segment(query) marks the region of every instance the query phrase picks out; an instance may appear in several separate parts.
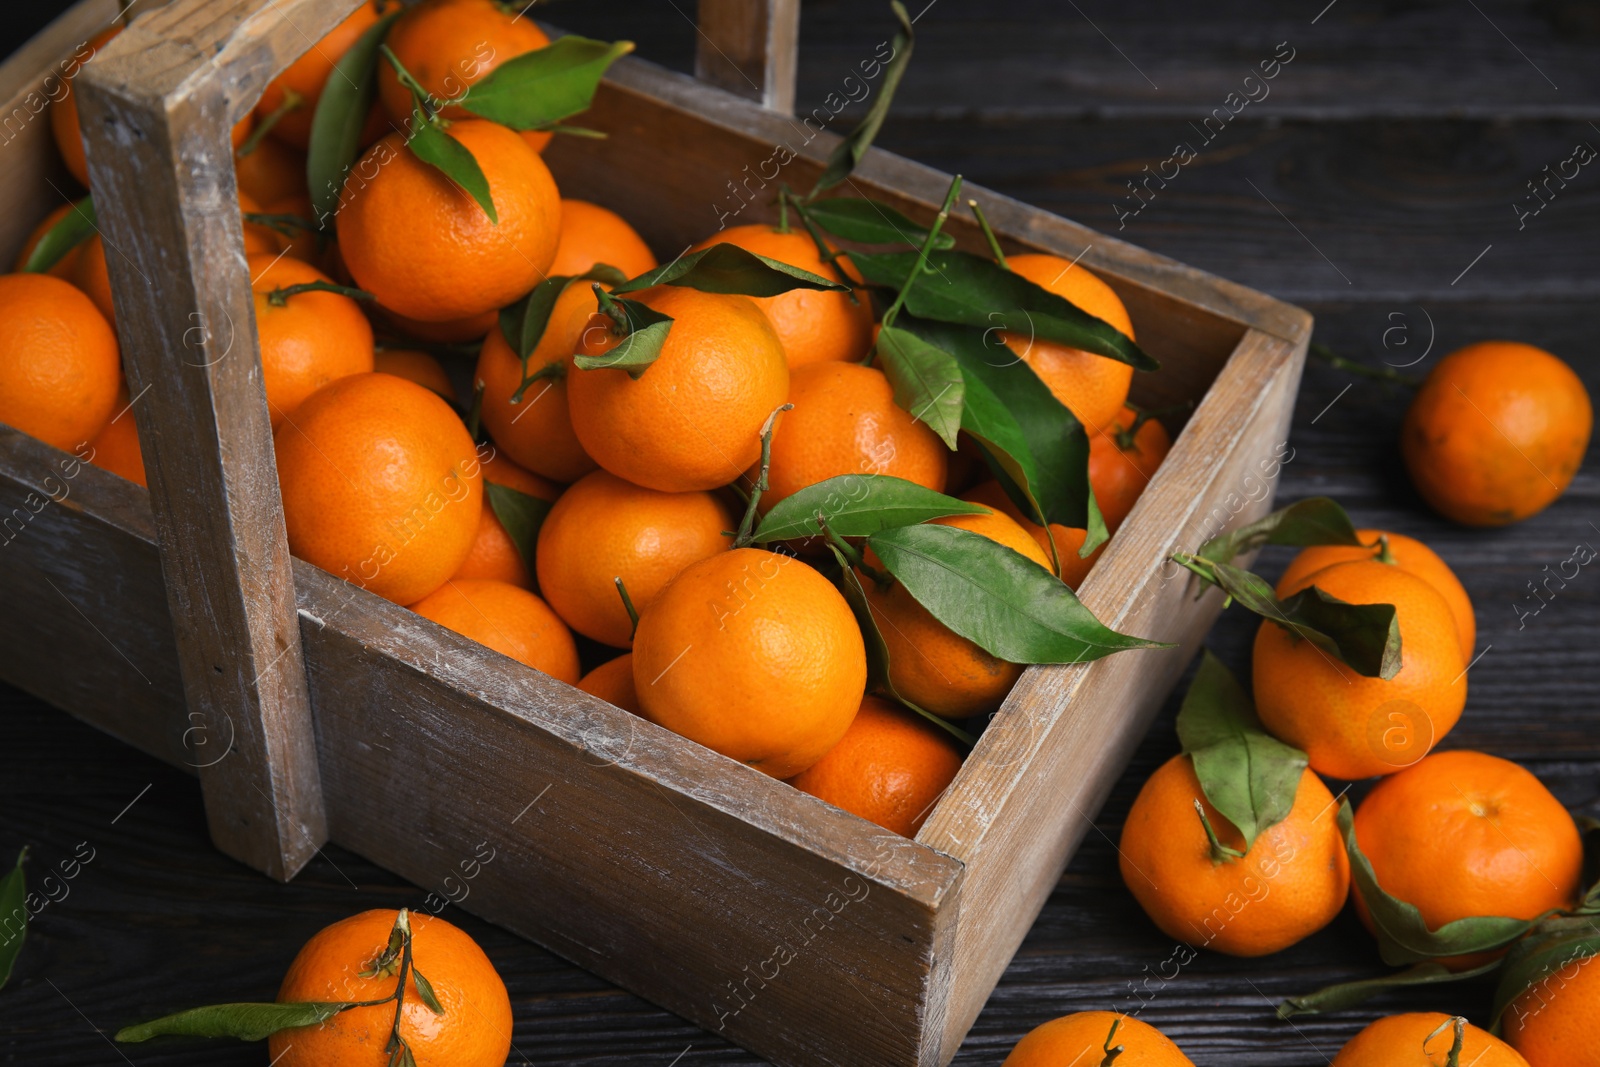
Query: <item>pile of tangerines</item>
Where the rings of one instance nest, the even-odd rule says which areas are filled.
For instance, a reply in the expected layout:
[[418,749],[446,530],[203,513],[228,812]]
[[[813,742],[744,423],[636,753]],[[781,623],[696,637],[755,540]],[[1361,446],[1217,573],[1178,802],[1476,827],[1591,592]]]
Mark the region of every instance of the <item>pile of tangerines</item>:
[[[234,134],[242,230],[289,545],[297,556],[510,658],[910,837],[960,770],[969,725],[996,711],[1026,664],[1076,662],[1153,643],[1105,629],[1073,596],[1172,444],[1158,415],[1128,403],[1135,370],[1153,368],[1115,291],[1084,267],[1051,255],[1005,255],[972,202],[991,254],[958,252],[941,228],[958,203],[959,178],[929,227],[877,202],[834,195],[880,122],[888,91],[805,195],[783,189],[772,221],[727,227],[663,263],[627,220],[603,206],[563,195],[541,156],[554,137],[593,134],[571,124],[626,45],[547,35],[495,0],[426,0],[404,7],[363,6],[276,79]],[[1185,942],[1245,956],[1275,952],[1323,927],[1349,897],[1406,984],[1503,967],[1507,1034],[1526,1058],[1461,1020],[1417,1015],[1378,1021],[1336,1062],[1600,1064],[1579,1025],[1600,1001],[1599,967],[1552,994],[1540,981],[1596,952],[1577,825],[1531,774],[1484,753],[1428,753],[1462,714],[1475,633],[1471,602],[1447,564],[1417,540],[1353,526],[1333,502],[1313,499],[1173,559],[1263,618],[1253,657],[1253,700],[1216,660],[1204,662],[1178,721],[1184,752],[1152,775],[1129,814],[1120,849],[1127,885],[1161,929]],[[381,1041],[390,1063],[500,1064],[510,1039],[510,1001],[482,950],[443,920],[371,911],[320,933],[293,964],[277,1005],[226,1005],[129,1029],[127,1040],[171,1032],[272,1036],[274,1063],[311,1065]],[[0,287],[0,420],[143,485],[137,397],[122,375],[105,241],[95,225],[91,175],[70,94],[50,114],[64,163],[92,194],[45,217]],[[1463,523],[1513,522],[1549,504],[1569,483],[1588,443],[1590,402],[1571,370],[1547,352],[1495,341],[1447,357],[1422,387],[1402,435],[1407,462],[1426,500]],[[1188,1063],[1170,1042],[1137,1019],[1093,1012],[1042,1026],[1012,1052],[1013,1063]],[[1232,561],[1266,543],[1304,547],[1275,588]],[[1319,778],[1384,778],[1353,814]],[[436,1025],[465,1003],[496,1025]],[[1290,1004],[1299,1011],[1354,999],[1338,988]],[[899,5],[898,63],[911,53],[910,23]]]

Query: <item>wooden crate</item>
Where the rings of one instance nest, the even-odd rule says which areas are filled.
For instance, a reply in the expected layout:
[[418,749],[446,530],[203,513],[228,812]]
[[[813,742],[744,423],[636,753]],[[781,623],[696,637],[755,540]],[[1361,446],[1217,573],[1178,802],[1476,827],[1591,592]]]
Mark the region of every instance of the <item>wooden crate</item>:
[[[1135,399],[1150,405],[1197,401],[1167,460],[1079,593],[1107,625],[1179,647],[1026,672],[914,842],[889,833],[525,667],[288,556],[260,374],[227,134],[272,77],[356,6],[356,0],[179,0],[138,17],[78,82],[127,371],[139,408],[150,493],[2,425],[0,432],[0,676],[200,779],[217,846],[275,877],[289,878],[330,839],[780,1064],[942,1065],[951,1059],[1139,739],[1221,607],[1164,559],[1269,510],[1312,320],[1305,312],[1013,201],[973,188],[1008,245],[1080,258],[1115,287],[1161,371],[1137,377]],[[781,180],[806,188],[836,139],[817,125],[633,58],[617,65],[583,123],[609,132],[608,141],[559,139],[547,156],[564,192],[621,209],[660,252],[671,254],[714,229],[738,187],[755,192],[787,149]],[[11,257],[35,221],[72,193],[35,100],[58,61],[113,17],[116,0],[83,0],[1,68],[0,253]],[[792,100],[794,0],[702,0],[706,80],[749,86],[770,105]],[[853,189],[930,221],[948,176],[877,150],[857,170]],[[982,248],[977,230],[959,216],[949,227],[966,248]],[[763,194],[739,212],[738,222],[767,217]]]

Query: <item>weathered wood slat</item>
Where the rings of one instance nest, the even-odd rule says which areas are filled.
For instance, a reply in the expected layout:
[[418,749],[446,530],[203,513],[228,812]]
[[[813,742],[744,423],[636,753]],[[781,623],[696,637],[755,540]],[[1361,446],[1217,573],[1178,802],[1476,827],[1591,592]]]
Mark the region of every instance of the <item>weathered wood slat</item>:
[[788,113],[794,110],[800,11],[800,0],[700,0],[698,10],[698,31],[695,72],[701,80],[742,97],[752,99],[773,110]]

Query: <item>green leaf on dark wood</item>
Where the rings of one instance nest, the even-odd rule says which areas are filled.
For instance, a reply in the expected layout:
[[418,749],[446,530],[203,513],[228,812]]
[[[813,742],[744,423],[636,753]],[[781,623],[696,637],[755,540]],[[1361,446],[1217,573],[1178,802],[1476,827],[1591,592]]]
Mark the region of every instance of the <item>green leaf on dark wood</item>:
[[1600,919],[1593,915],[1568,915],[1549,918],[1539,922],[1528,936],[1516,942],[1504,959],[1504,968],[1493,999],[1491,1025],[1497,1033],[1506,1011],[1519,1012],[1525,1010],[1514,1006],[1524,994],[1532,994],[1532,1010],[1537,1011],[1549,1003],[1549,997],[1575,978],[1580,968],[1600,967]]
[[813,198],[847,180],[871,146],[887,115],[912,54],[915,37],[911,18],[900,0],[892,0],[891,6],[900,27],[893,38],[891,57],[887,61],[877,96],[860,122],[836,147],[809,195]]
[[285,1003],[239,1003],[212,1005],[183,1011],[148,1022],[122,1028],[114,1037],[119,1042],[138,1043],[158,1036],[173,1035],[208,1037],[231,1037],[247,1041],[259,1041],[285,1029],[318,1025],[351,1006],[355,1002],[289,1002]]
[[413,131],[407,145],[420,160],[436,168],[475,200],[493,223],[498,224],[498,217],[487,179],[475,158],[468,149],[426,118],[419,103],[415,103],[412,117]]
[[1421,962],[1405,970],[1373,978],[1334,984],[1306,995],[1290,997],[1278,1004],[1277,1018],[1286,1019],[1299,1015],[1348,1010],[1375,996],[1397,989],[1465,981],[1487,974],[1500,966],[1498,959],[1469,970],[1453,971],[1438,962]]
[[943,525],[914,525],[873,533],[866,541],[888,570],[918,602],[947,627],[1005,661],[1029,664],[1086,662],[1121,650],[1170,646],[1118,633],[1104,626],[1053,573],[1014,550],[973,532]]
[[618,294],[634,292],[663,284],[693,288],[704,292],[762,297],[774,296],[796,289],[832,291],[848,291],[847,287],[802,269],[750,251],[730,243],[722,242],[686,255],[617,286],[613,291]]
[[626,334],[617,345],[599,356],[575,355],[574,363],[580,370],[623,369],[637,380],[659,356],[670,331],[673,319],[640,302],[611,296],[596,284],[595,291],[602,310],[616,322],[620,321],[617,329],[626,329]]
[[552,506],[549,502],[503,485],[485,480],[484,486],[487,502],[515,545],[531,576],[535,570],[537,540],[539,531]]
[[872,474],[854,474],[834,477],[802,489],[775,504],[758,526],[754,538],[758,543],[821,536],[817,515],[822,514],[832,532],[839,537],[863,537],[887,529],[953,515],[985,513],[988,509],[938,493],[915,483],[892,476]]
[[380,46],[391,24],[401,12],[397,9],[370,26],[335,65],[318,100],[313,116],[307,158],[307,179],[314,217],[320,228],[326,228],[339,207],[346,175],[360,151],[362,134],[376,91],[376,75]]
[[[927,269],[911,284],[905,306],[908,312],[920,318],[993,330],[1004,330],[1030,341],[1053,341],[1130,364],[1140,370],[1158,370],[1159,364],[1116,328],[1018,274],[1003,268],[990,259],[954,249],[930,252]],[[867,283],[899,292],[916,266],[918,252],[867,253],[853,251],[846,253]]]
[[1307,761],[1307,754],[1270,736],[1263,728],[1247,693],[1227,668],[1207,649],[1177,716],[1177,730],[1183,751],[1190,755],[1204,794],[1211,804],[1241,832],[1247,853],[1259,834],[1284,819],[1292,808]]
[[1195,553],[1202,558],[1229,564],[1234,558],[1266,544],[1299,546],[1336,545],[1364,547],[1349,516],[1337,502],[1327,497],[1313,497],[1293,503],[1238,529],[1210,539]]
[[549,45],[517,56],[501,64],[480,81],[472,85],[457,104],[472,113],[517,130],[540,129],[589,109],[599,82],[612,63],[635,49],[632,41],[605,42],[568,34],[553,41]]
[[955,356],[913,334],[892,325],[880,328],[876,344],[880,364],[892,387],[896,404],[933,430],[951,450],[955,450],[961,425],[966,385],[962,369]]
[[97,230],[97,216],[92,196],[86,196],[69,209],[37,243],[22,268],[24,273],[43,273],[55,266],[69,253],[90,238]]
[[[817,201],[804,206],[803,212],[823,230],[843,239],[865,244],[905,244],[919,249],[928,236],[929,229],[919,225],[888,204],[862,197],[836,197]],[[942,232],[935,238],[934,249],[953,249],[956,240],[948,233]]]
[[1447,923],[1436,930],[1429,930],[1415,905],[1394,898],[1381,888],[1370,862],[1360,850],[1353,825],[1353,813],[1348,800],[1343,800],[1338,815],[1338,823],[1345,840],[1353,885],[1367,907],[1374,925],[1381,955],[1386,963],[1397,966],[1449,957],[1495,951],[1517,941],[1535,925],[1535,920],[1523,920],[1494,916],[1473,916]]
[[26,901],[24,863],[29,850],[25,847],[20,850],[13,869],[0,882],[0,988],[5,987],[25,941],[29,916]]

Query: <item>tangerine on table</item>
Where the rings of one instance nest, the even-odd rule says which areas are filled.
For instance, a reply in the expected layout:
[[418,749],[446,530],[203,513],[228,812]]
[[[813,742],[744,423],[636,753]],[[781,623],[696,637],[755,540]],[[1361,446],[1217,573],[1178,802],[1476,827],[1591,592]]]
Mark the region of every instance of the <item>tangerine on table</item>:
[[270,204],[298,194],[309,194],[305,153],[273,137],[265,137],[248,154],[236,156],[234,161],[236,186],[259,203]]
[[[871,344],[873,323],[871,304],[865,293],[796,289],[774,296],[754,299],[771,323],[781,343],[791,370],[816,362],[862,359]],[[797,228],[784,233],[767,224],[750,224],[726,228],[696,245],[691,252],[725,242],[835,281],[839,272],[823,259],[809,234]]]
[[291,91],[299,97],[299,103],[279,116],[269,135],[303,151],[308,147],[314,113],[324,87],[340,59],[379,18],[378,6],[370,0],[359,7],[272,80],[263,91],[253,111],[257,119],[263,121],[283,107]]
[[[791,372],[788,400],[794,407],[778,418],[772,439],[769,485],[760,502],[764,510],[803,488],[842,474],[874,474],[898,477],[940,492],[945,488],[949,450],[931,429],[895,403],[892,388],[882,371],[856,363],[831,361],[805,365]],[[748,476],[753,481],[759,470],[753,468]]]
[[443,132],[473,155],[485,177],[499,221],[493,223],[480,205],[443,173],[415,156],[400,133],[389,133],[370,148],[346,179],[343,205],[335,220],[342,257],[355,282],[386,307],[407,318],[439,322],[476,315],[511,304],[541,281],[554,255],[560,231],[560,199],[555,183],[541,157],[510,129],[481,119],[456,121]]
[[[32,231],[14,261],[13,272],[20,273],[40,242],[76,205],[72,203],[65,203],[52,210]],[[71,282],[76,262],[82,251],[83,243],[68,250],[45,273]]]
[[[549,44],[549,37],[524,12],[486,0],[425,0],[407,9],[390,28],[385,41],[400,62],[430,96],[436,106],[460,97],[470,86],[483,79],[504,62]],[[378,82],[380,98],[391,120],[402,125],[411,119],[413,108],[412,92],[402,85],[392,64],[379,63]],[[454,104],[442,108],[441,115],[448,120],[467,118],[471,113]]]
[[[714,488],[737,480],[760,456],[760,431],[768,416],[785,402],[791,384],[781,345],[764,315],[749,298],[665,285],[631,295],[635,299],[674,320],[658,357],[637,380],[621,369],[574,370],[566,380],[572,426],[585,451],[604,468],[633,483],[668,492]],[[599,356],[622,341],[611,328],[585,329],[579,351]]]
[[0,421],[60,449],[73,450],[94,438],[114,413],[121,380],[119,351],[113,330],[88,296],[67,282],[45,274],[0,274]]
[[1324,545],[1305,547],[1291,562],[1278,582],[1277,595],[1281,598],[1288,595],[1287,590],[1304,588],[1309,574],[1335,563],[1361,559],[1382,558],[1384,550],[1379,538],[1385,539],[1389,558],[1395,566],[1424,580],[1445,598],[1456,623],[1464,661],[1470,660],[1475,646],[1476,628],[1474,611],[1468,594],[1451,568],[1425,544],[1404,534],[1374,529],[1360,529],[1355,532],[1364,546]]
[[1061,1017],[1036,1027],[1016,1045],[1001,1067],[1100,1067],[1106,1061],[1108,1048],[1122,1048],[1126,1058],[1117,1057],[1117,1062],[1132,1067],[1193,1067],[1192,1063],[1173,1042],[1158,1030],[1136,1018],[1107,1011],[1089,1011]]
[[271,294],[278,290],[309,283],[330,283],[330,279],[312,266],[293,258],[261,254],[248,258],[263,381],[272,424],[275,429],[318,389],[336,379],[374,370],[373,336],[370,324],[356,301],[340,293],[325,291],[300,292],[274,303]]
[[1116,533],[1172,447],[1170,436],[1159,420],[1148,417],[1140,423],[1140,414],[1126,405],[1111,424],[1090,435],[1088,467],[1090,484],[1108,531]]
[[[1377,1019],[1349,1041],[1334,1058],[1330,1067],[1445,1067],[1455,1039],[1452,1017],[1439,1013],[1406,1013]],[[1463,1044],[1459,1054],[1459,1067],[1528,1067],[1528,1062],[1510,1046],[1488,1032],[1466,1023],[1463,1028]],[[1562,1067],[1578,1067],[1569,1059],[1562,1059]]]
[[434,591],[461,566],[476,536],[482,503],[482,475],[474,444],[457,414],[440,398],[420,385],[387,375],[370,373],[339,378],[316,392],[276,429],[274,439],[289,545],[295,555],[397,603],[411,604]]
[[[1260,718],[1270,733],[1307,752],[1311,767],[1323,775],[1350,780],[1391,773],[1417,761],[1456,725],[1467,697],[1466,666],[1453,614],[1445,598],[1423,579],[1377,560],[1358,560],[1330,565],[1301,578],[1302,586],[1313,584],[1335,598],[1353,604],[1394,604],[1401,637],[1402,669],[1390,679],[1362,676],[1312,643],[1265,619],[1258,630],[1253,649],[1254,694]],[[1285,587],[1285,596],[1299,590]]]
[[1504,341],[1485,341],[1455,351],[1436,364],[1407,409],[1401,436],[1401,451],[1416,488],[1429,505],[1447,517],[1466,525],[1497,526],[1519,521],[1544,509],[1566,490],[1583,461],[1592,428],[1593,410],[1583,383],[1567,364],[1548,352],[1530,345]]
[[835,587],[818,572],[793,557],[751,548],[720,552],[689,567],[661,591],[642,615],[633,646],[634,676],[643,715],[659,725],[775,777],[789,778],[815,763],[844,736],[861,703],[867,678],[865,646],[850,607]]
[[[1007,345],[1043,379],[1057,399],[1078,418],[1091,436],[1113,424],[1124,406],[1132,379],[1132,365],[1055,342],[1008,332],[1002,334]],[[1053,255],[1029,253],[1008,257],[1009,269],[1108,323],[1132,340],[1133,328],[1125,308],[1110,286],[1080,264]]]
[[1031,536],[1046,556],[1048,567],[1054,562],[1050,555],[1052,538],[1061,568],[1059,576],[1066,585],[1076,591],[1099,558],[1104,546],[1099,547],[1087,557],[1080,557],[1080,551],[1087,538],[1087,529],[1051,523],[1048,532],[1023,514],[996,479],[988,479],[962,495],[962,500],[987,506],[1006,515]]
[[951,737],[934,726],[884,699],[869,695],[864,698],[856,716],[840,741],[815,764],[788,781],[797,788],[903,836],[914,837],[961,767],[963,756]]
[[447,628],[568,684],[576,683],[580,676],[577,648],[569,630],[544,601],[532,592],[504,582],[491,579],[452,579],[410,607],[413,611]]
[[631,713],[640,714],[640,706],[634,678],[632,652],[624,654],[606,662],[582,677],[578,683],[578,688]]
[[616,648],[631,645],[633,626],[614,582],[620,576],[637,611],[644,613],[663,588],[689,566],[729,548],[734,519],[722,502],[710,492],[669,493],[637,486],[600,469],[575,482],[554,504],[539,531],[536,568],[539,588],[557,614],[579,633]]
[[547,272],[550,276],[578,277],[601,263],[617,268],[630,280],[658,266],[656,257],[636,231],[618,214],[588,201],[562,198],[561,233],[555,256]]
[[[1379,782],[1355,811],[1354,826],[1357,839],[1383,891],[1416,907],[1429,930],[1468,916],[1501,916],[1525,920],[1573,903],[1578,894],[1583,859],[1581,838],[1572,817],[1533,774],[1512,762],[1480,752],[1460,750],[1433,754]],[[1372,930],[1372,918],[1358,892],[1351,895],[1359,917]],[[1473,966],[1492,958],[1492,954],[1443,961],[1456,966]]]
[[[889,679],[897,696],[941,717],[959,719],[996,710],[1022,672],[1022,667],[997,658],[943,625],[897,581],[883,590],[869,577],[861,582],[889,654]],[[932,520],[936,523],[977,533],[1011,549],[1049,570],[1048,559],[1027,532],[1003,513],[994,510],[983,514],[963,515]]]
[[375,351],[373,370],[407,379],[428,388],[449,402],[455,402],[457,398],[453,383],[441,363],[429,353],[419,350],[387,348]]
[[[502,1067],[511,1048],[513,1016],[507,989],[488,957],[466,933],[446,921],[426,914],[411,913],[413,963],[431,985],[444,1014],[439,1017],[425,1004],[414,985],[406,988],[399,1031],[411,1049],[418,1067]],[[277,1001],[376,1001],[392,995],[398,976],[388,967],[368,978],[362,975],[383,956],[398,913],[388,909],[363,912],[325,928],[307,941],[288,968]],[[395,1018],[393,1002],[349,1009],[316,1026],[281,1031],[268,1038],[268,1052],[275,1067],[328,1067],[333,1064],[380,1067],[389,1060],[385,1050]]]
[[473,380],[483,386],[481,421],[499,448],[520,465],[558,482],[571,483],[598,467],[579,441],[574,430],[568,402],[569,380],[576,372],[571,359],[597,306],[592,290],[582,283],[573,283],[560,294],[553,306],[545,332],[526,361],[529,376],[546,372],[546,376],[530,384],[518,402],[512,402],[523,380],[523,364],[496,324],[484,338]]
[[1566,959],[1566,965],[1533,986],[1513,1001],[1503,1017],[1502,1024],[1506,1039],[1533,1067],[1600,1067],[1600,1049],[1591,1038],[1595,1020],[1600,1014],[1600,955],[1580,956]]
[[1344,841],[1336,821],[1336,800],[1310,769],[1302,773],[1290,812],[1284,819],[1259,833],[1243,859],[1214,854],[1205,827],[1193,806],[1197,799],[1222,845],[1244,852],[1244,837],[1205,797],[1190,756],[1181,754],[1167,761],[1145,782],[1128,815],[1119,846],[1121,877],[1152,921],[1169,937],[1234,956],[1255,957],[1280,951],[1323,928],[1336,917],[1344,904],[1350,880]]
[[527,559],[500,519],[490,497],[489,484],[499,485],[552,504],[560,496],[561,487],[522,469],[498,452],[493,452],[480,462],[485,488],[485,502],[480,515],[479,527],[468,555],[452,577],[457,579],[472,578],[493,578],[526,589],[534,590],[533,562]]
[[113,417],[90,443],[89,462],[143,487],[147,484],[140,443],[138,438],[135,419],[127,388],[124,384],[119,388]]

